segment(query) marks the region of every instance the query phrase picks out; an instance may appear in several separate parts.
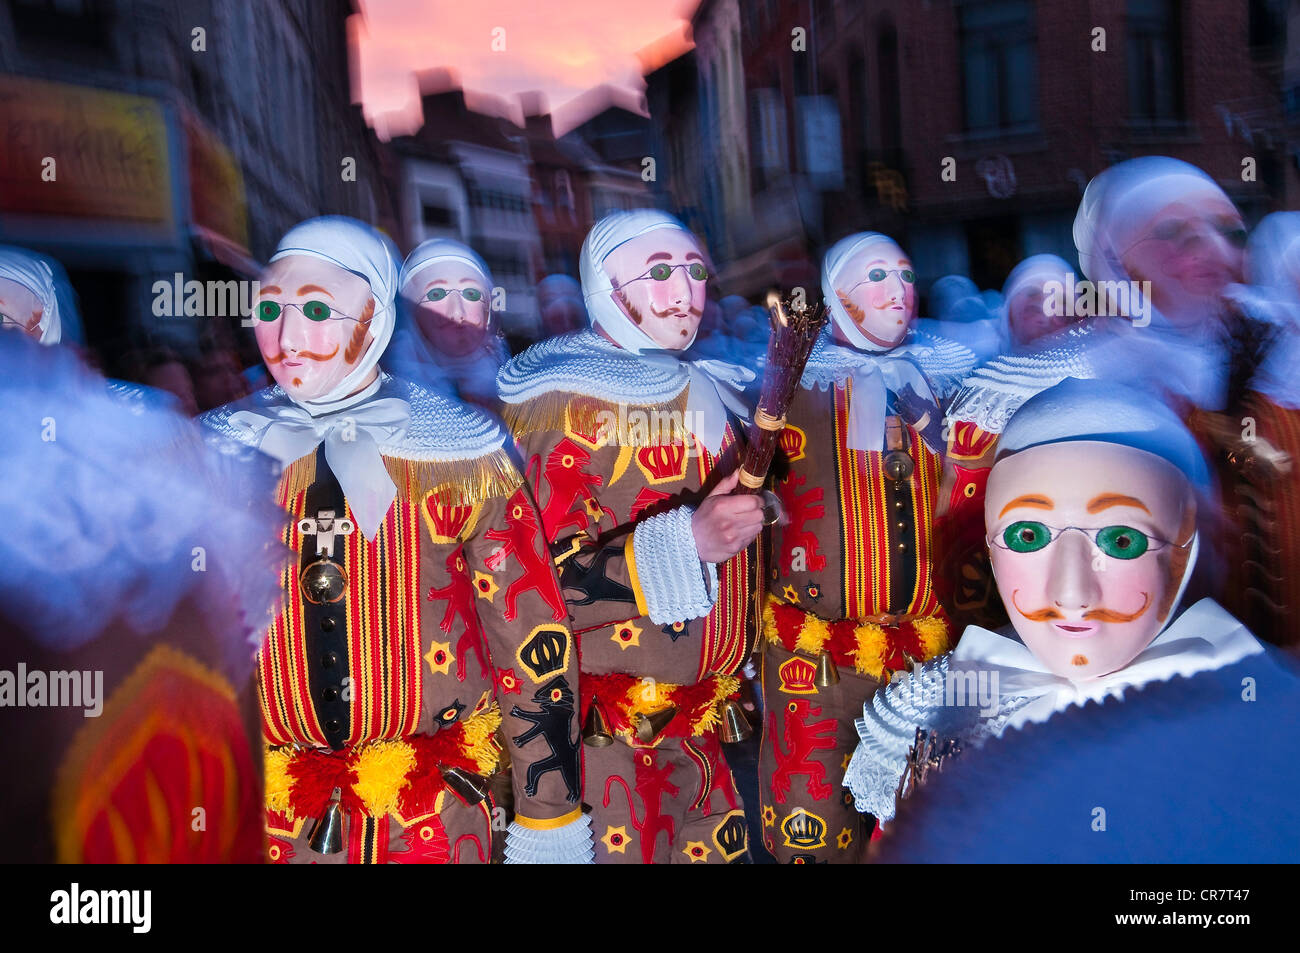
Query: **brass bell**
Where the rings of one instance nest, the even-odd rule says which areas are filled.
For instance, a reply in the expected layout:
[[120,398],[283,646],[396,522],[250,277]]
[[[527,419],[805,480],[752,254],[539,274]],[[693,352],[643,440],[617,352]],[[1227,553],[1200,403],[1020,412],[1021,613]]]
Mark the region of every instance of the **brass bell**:
[[725,699],[719,703],[718,712],[721,723],[720,736],[723,743],[732,744],[746,740],[752,736],[752,728],[744,713],[742,706],[735,699]]
[[614,737],[610,731],[607,719],[599,703],[593,700],[583,730],[583,743],[595,749],[605,747],[613,743]]
[[892,450],[885,454],[883,461],[884,474],[890,479],[896,481],[906,480],[912,475],[914,468],[914,461],[906,451],[900,450]]
[[309,836],[309,848],[319,854],[332,854],[341,852],[343,848],[343,813],[341,805],[341,789],[335,787],[325,811],[316,822]]
[[447,788],[463,803],[468,806],[473,806],[483,802],[488,798],[490,791],[487,780],[477,774],[454,767],[442,767],[440,773]]
[[840,676],[837,667],[830,652],[822,648],[818,658],[814,679],[814,683],[819,689],[832,687],[840,682]]
[[638,719],[635,730],[637,739],[644,744],[651,744],[666,728],[678,711],[675,705],[671,705],[652,713],[641,715]]
[[342,568],[337,564],[322,558],[312,563],[304,569],[300,576],[300,589],[304,598],[312,604],[329,604],[338,602],[344,597],[348,584],[347,577]]

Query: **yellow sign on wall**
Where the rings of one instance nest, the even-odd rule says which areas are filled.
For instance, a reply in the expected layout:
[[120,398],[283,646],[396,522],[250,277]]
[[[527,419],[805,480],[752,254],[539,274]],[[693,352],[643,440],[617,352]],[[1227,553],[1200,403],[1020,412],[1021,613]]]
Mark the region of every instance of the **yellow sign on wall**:
[[73,85],[12,77],[0,78],[0,213],[67,217],[146,225],[170,226],[174,220],[166,122],[161,105],[153,99]]

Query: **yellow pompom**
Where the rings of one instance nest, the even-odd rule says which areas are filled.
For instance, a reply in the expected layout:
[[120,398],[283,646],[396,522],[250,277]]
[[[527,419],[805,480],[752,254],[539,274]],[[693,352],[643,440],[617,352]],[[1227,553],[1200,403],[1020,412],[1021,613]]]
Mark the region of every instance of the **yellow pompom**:
[[290,795],[292,780],[288,772],[288,767],[292,757],[292,749],[287,748],[266,748],[264,756],[265,788],[265,798],[268,809],[285,813],[291,821],[293,817],[290,801]]
[[857,672],[868,675],[879,680],[883,674],[887,648],[887,640],[883,629],[876,623],[864,623],[854,628],[856,647],[854,654],[855,667]]
[[475,761],[481,774],[489,775],[495,772],[500,755],[500,751],[495,742],[495,734],[502,720],[501,712],[497,703],[493,702],[488,708],[464,722],[465,754]]
[[780,638],[778,633],[774,609],[775,599],[769,594],[764,604],[763,615],[763,633],[768,642],[775,644],[779,642]]
[[939,617],[928,617],[914,620],[913,624],[925,652],[923,660],[927,661],[945,652],[950,648],[947,624]]
[[363,746],[353,768],[358,780],[353,785],[354,791],[364,804],[368,813],[374,817],[384,817],[396,809],[399,793],[406,784],[407,775],[415,765],[416,757],[411,746],[401,741],[380,741]]
[[814,655],[819,654],[830,637],[829,626],[825,621],[813,614],[806,612],[798,635],[795,648]]

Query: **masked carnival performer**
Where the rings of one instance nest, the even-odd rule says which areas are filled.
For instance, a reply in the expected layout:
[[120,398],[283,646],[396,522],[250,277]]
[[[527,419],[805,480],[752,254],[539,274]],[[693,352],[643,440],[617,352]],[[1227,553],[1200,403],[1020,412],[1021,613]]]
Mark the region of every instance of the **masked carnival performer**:
[[752,651],[755,540],[764,519],[759,497],[729,494],[737,479],[740,404],[734,390],[753,375],[737,367],[682,354],[694,341],[704,303],[708,264],[697,241],[676,219],[657,211],[647,210],[604,217],[588,234],[580,257],[583,291],[594,328],[538,343],[504,367],[499,382],[507,420],[522,450],[581,649],[585,801],[591,807],[597,863],[722,863],[746,856],[745,815],[719,741],[719,707],[739,690],[735,675]]
[[494,412],[499,409],[495,379],[508,353],[492,306],[493,282],[486,264],[474,250],[454,240],[437,238],[422,242],[406,259],[399,278],[398,327],[383,363],[397,377],[447,391],[461,399]]
[[1103,171],[1088,184],[1072,229],[1086,283],[1068,281],[1059,293],[1044,297],[1043,307],[1066,309],[1076,320],[1061,330],[1040,337],[1029,347],[999,356],[970,375],[947,411],[948,449],[939,507],[939,528],[943,558],[940,577],[955,586],[944,600],[957,622],[996,626],[1004,620],[998,600],[994,598],[986,551],[981,542],[984,485],[1000,433],[1019,406],[1035,394],[1066,379],[1104,378],[1136,386],[1183,408],[1217,409],[1225,399],[1227,355],[1222,336],[1223,290],[1240,277],[1245,230],[1239,212],[1215,180],[1195,166],[1169,157],[1149,156],[1122,162]]
[[915,314],[915,274],[905,253],[887,236],[862,232],[833,245],[823,264],[822,289],[831,317],[811,353],[780,439],[786,470],[775,484],[787,521],[774,528],[764,630],[763,688],[766,724],[759,761],[765,847],[782,862],[857,862],[870,833],[839,783],[858,738],[851,723],[881,681],[911,658],[928,659],[949,648],[948,632],[931,577],[931,525],[940,474],[940,412],[925,375],[899,351]]
[[272,468],[241,468],[206,447],[196,425],[168,408],[124,404],[66,347],[43,347],[19,334],[0,334],[0,515],[6,528],[0,543],[0,703],[7,721],[0,751],[10,769],[1,829],[5,862],[166,863],[259,862],[264,853],[260,733],[253,659],[279,590],[275,580],[287,554],[276,537]]
[[1144,685],[1231,665],[1263,649],[1247,629],[1214,601],[1206,598],[1181,611],[1180,602],[1198,555],[1197,508],[1208,488],[1207,467],[1193,436],[1173,411],[1147,394],[1110,382],[1070,379],[1026,401],[1003,431],[984,499],[987,538],[998,587],[1013,625],[998,631],[967,627],[954,651],[908,673],[875,693],[857,723],[861,741],[844,778],[860,809],[885,819],[893,816],[897,791],[913,787],[928,758],[908,757],[918,729],[936,732],[936,754],[952,742],[969,750],[1010,729],[1043,721],[1068,708],[1123,695]]
[[485,783],[499,761],[498,726],[513,760],[517,816],[507,835],[506,857],[527,861],[585,861],[591,854],[589,829],[580,809],[576,665],[566,612],[527,491],[504,449],[506,434],[490,417],[475,409],[377,370],[392,332],[399,266],[390,243],[367,225],[347,218],[327,217],[300,223],[283,238],[261,279],[255,334],[276,385],[203,416],[219,444],[247,454],[259,449],[285,466],[276,498],[292,519],[284,538],[298,558],[283,580],[287,606],[270,628],[258,664],[266,755],[268,851],[276,862],[488,862],[492,852],[493,813]]

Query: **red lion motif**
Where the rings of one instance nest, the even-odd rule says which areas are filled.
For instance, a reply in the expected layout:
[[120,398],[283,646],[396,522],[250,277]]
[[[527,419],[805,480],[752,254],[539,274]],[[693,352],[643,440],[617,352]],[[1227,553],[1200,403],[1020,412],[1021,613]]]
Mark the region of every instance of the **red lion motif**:
[[488,569],[495,571],[513,554],[524,573],[507,586],[505,601],[505,619],[512,622],[517,616],[517,603],[521,594],[534,589],[551,607],[555,622],[567,618],[567,610],[554,573],[554,566],[537,540],[539,529],[536,514],[522,486],[509,500],[506,507],[506,530],[492,529],[485,534],[486,539],[503,543],[499,549],[484,561]]
[[793,776],[798,774],[807,775],[809,792],[815,801],[831,797],[833,789],[825,780],[825,766],[810,758],[814,751],[834,749],[836,744],[834,736],[836,722],[833,717],[810,723],[808,719],[821,716],[821,706],[814,707],[808,699],[792,699],[785,705],[784,735],[787,752],[783,754],[778,737],[775,711],[769,711],[770,734],[777,767],[772,778],[773,799],[784,805],[791,787]]
[[817,536],[804,528],[809,520],[823,518],[825,513],[823,487],[815,487],[802,493],[796,491],[806,483],[806,477],[791,475],[777,484],[778,492],[790,522],[782,534],[781,558],[783,574],[790,575],[793,571],[793,551],[802,546],[806,555],[808,572],[819,572],[826,567],[826,557],[820,553]]
[[[548,489],[541,515],[548,539],[557,540],[565,528],[571,526],[576,530],[587,530],[590,521],[585,502],[594,495],[591,490],[602,485],[602,476],[585,472],[583,468],[592,460],[590,454],[570,438],[564,437],[548,454],[541,473]],[[538,487],[537,500],[541,500],[542,496]],[[584,504],[575,511],[574,506],[580,503]]]
[[615,781],[624,787],[632,823],[638,832],[643,864],[652,864],[656,840],[660,832],[665,832],[670,849],[676,832],[673,818],[662,813],[662,799],[665,794],[675,798],[681,790],[668,780],[675,767],[671,762],[661,767],[655,766],[655,755],[649,751],[639,751],[636,756],[635,775],[635,788],[641,797],[646,810],[645,818],[637,819],[635,802],[627,783],[621,776],[612,775],[607,778],[603,800],[603,807],[609,807],[611,789]]
[[472,650],[477,658],[483,678],[490,678],[490,670],[484,654],[484,640],[476,608],[476,593],[468,574],[462,547],[458,547],[445,561],[450,583],[443,587],[429,587],[428,600],[447,600],[448,604],[440,624],[441,631],[450,635],[457,616],[461,619],[464,629],[456,644],[457,676],[460,681],[465,681],[468,651]]

